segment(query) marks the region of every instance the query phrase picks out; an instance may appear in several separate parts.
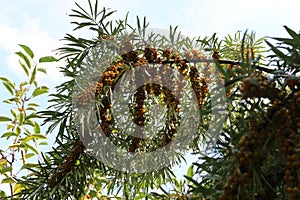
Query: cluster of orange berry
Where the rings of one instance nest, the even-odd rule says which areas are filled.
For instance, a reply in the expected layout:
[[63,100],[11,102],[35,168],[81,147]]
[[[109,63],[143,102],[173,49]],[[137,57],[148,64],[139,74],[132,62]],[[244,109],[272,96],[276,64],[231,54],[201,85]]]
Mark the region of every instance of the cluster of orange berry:
[[289,86],[290,89],[293,90],[299,90],[300,88],[300,81],[299,79],[291,78],[293,77],[288,77],[286,80],[286,85]]
[[157,61],[158,57],[158,53],[156,49],[154,48],[147,47],[146,49],[145,47],[144,54],[144,55],[146,59],[149,63],[157,63],[158,59]]
[[[189,66],[186,59],[182,59],[176,51],[170,49],[160,50],[159,51],[155,48],[147,47],[142,51],[134,50],[134,47],[130,39],[125,39],[120,43],[119,52],[122,59],[111,64],[105,71],[100,79],[91,87],[78,96],[78,104],[85,105],[90,101],[88,100],[92,98],[101,100],[101,105],[98,112],[96,114],[101,125],[100,126],[106,136],[111,136],[112,131],[114,124],[114,120],[111,114],[112,105],[110,101],[109,95],[104,89],[108,87],[114,88],[116,83],[126,71],[126,69],[130,69],[129,64],[131,67],[144,66],[150,63],[157,67],[161,72],[159,77],[150,77],[157,83],[162,83],[165,81],[172,81],[176,86],[175,80],[171,80],[163,69],[159,67],[163,65],[177,70],[182,76],[191,81],[192,87],[197,97],[199,106],[203,104],[208,92],[208,87],[204,78],[202,78],[195,65]],[[168,109],[174,110],[176,113],[171,115],[166,123],[166,130],[164,130],[164,144],[169,143],[176,134],[176,127],[179,123],[179,100],[166,88],[159,84],[155,84],[151,82],[139,88],[134,95],[134,101],[132,109],[133,120],[137,125],[144,126],[146,118],[145,116],[146,110],[144,105],[145,99],[152,95],[158,96],[162,94],[163,97]],[[127,136],[130,137],[129,148],[130,152],[136,151],[145,142],[142,138]],[[200,51],[194,50],[191,53],[185,52],[187,59],[205,59],[205,57]],[[182,88],[175,88],[176,90],[180,90]],[[207,69],[205,73],[209,73]],[[145,77],[137,77],[140,79]],[[157,78],[161,80],[156,80]]]
[[[289,97],[283,103],[283,100],[279,103],[280,109],[275,110],[273,116],[274,124],[276,124],[275,138],[279,145],[280,152],[284,155],[285,163],[283,180],[285,184],[285,192],[289,195],[289,199],[293,200],[300,199],[300,130],[300,117],[299,113],[300,107],[300,91],[295,91],[291,93]],[[277,107],[279,102],[276,102]]]
[[83,107],[87,105],[93,100],[95,99],[95,94],[100,93],[98,92],[102,91],[103,85],[103,83],[99,82],[97,82],[95,83],[89,87],[84,91],[79,94],[76,98],[74,104],[75,102],[76,107]]
[[[254,84],[248,79],[244,81],[243,90],[244,97],[267,97],[272,99],[271,104],[266,113],[258,113],[257,116],[250,120],[250,134],[242,136],[239,143],[239,150],[236,159],[237,164],[233,175],[229,177],[224,188],[224,194],[219,198],[223,200],[241,198],[246,195],[242,192],[252,191],[254,172],[262,177],[270,177],[271,175],[262,170],[270,166],[270,162],[277,163],[279,169],[276,174],[272,174],[274,181],[270,180],[260,180],[263,182],[268,182],[266,187],[261,188],[262,192],[257,192],[255,198],[275,198],[277,194],[269,188],[276,188],[283,182],[288,199],[293,200],[300,199],[300,135],[299,130],[300,126],[299,122],[300,118],[299,112],[300,108],[300,90],[295,90],[289,94],[285,95],[275,88],[274,83],[263,84],[267,81],[262,75],[256,75]],[[267,90],[272,90],[274,94],[267,93]],[[245,89],[246,87],[250,92]],[[256,95],[254,88],[256,89]],[[263,95],[261,92],[265,92]]]
[[190,73],[189,74],[190,80],[192,84],[192,86],[197,98],[199,106],[201,106],[203,103],[209,91],[208,90],[208,86],[204,78],[202,77],[200,77],[199,73],[196,67],[194,66],[193,65],[190,69]]
[[273,81],[269,81],[264,75],[260,73],[256,73],[250,77],[244,79],[241,91],[243,94],[243,98],[263,97],[266,98],[273,99],[283,94],[280,94],[280,90],[276,88],[276,86],[274,82]]
[[48,187],[52,188],[61,182],[61,181],[67,174],[73,170],[74,170],[76,162],[80,157],[83,154],[85,146],[83,145],[82,141],[77,141],[73,149],[70,153],[66,158],[64,162],[60,165],[59,166],[57,172],[55,173],[49,178],[48,183]]
[[192,50],[191,52],[189,51],[184,52],[183,54],[186,60],[187,59],[188,61],[199,60],[197,59],[201,60],[205,60],[206,58],[206,57],[203,53],[198,50]]

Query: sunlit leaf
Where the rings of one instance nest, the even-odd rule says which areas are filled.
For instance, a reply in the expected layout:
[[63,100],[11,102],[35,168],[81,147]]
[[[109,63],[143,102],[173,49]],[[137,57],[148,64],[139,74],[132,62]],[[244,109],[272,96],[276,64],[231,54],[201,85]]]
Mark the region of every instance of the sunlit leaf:
[[21,184],[16,184],[14,187],[14,194],[18,194],[22,189],[23,188]]
[[37,148],[27,143],[23,145],[30,149],[33,153],[38,154],[39,152]]
[[35,66],[32,72],[29,83],[31,84],[35,81],[36,75],[37,67]]
[[18,45],[22,47],[22,48],[27,54],[28,55],[32,58],[34,57],[34,53],[33,52],[28,46],[21,44]]
[[27,106],[38,107],[39,105],[39,104],[32,102],[27,104],[29,105]]
[[1,171],[0,169],[0,174],[4,174],[5,173],[13,171],[12,170],[12,168],[8,166],[6,167],[1,168],[0,166]]
[[49,88],[45,86],[41,86],[41,87],[36,88],[33,92],[32,96],[35,97],[39,95],[47,93],[49,90]]
[[5,133],[0,137],[4,138],[8,138],[8,139],[12,136],[16,136],[16,133],[14,132],[7,132]]
[[29,59],[28,59],[26,55],[25,55],[21,52],[17,52],[14,54],[17,54],[25,63],[30,70],[31,66],[31,63]]
[[39,63],[48,62],[56,62],[57,60],[55,57],[51,56],[46,56],[44,57],[43,57],[39,59]]
[[21,62],[19,60],[19,63],[21,66],[27,77],[28,75],[29,77],[29,71],[28,67]]
[[40,133],[40,127],[38,123],[35,123],[34,128],[34,133],[37,133],[35,134]]
[[10,149],[18,148],[22,147],[21,143],[17,143],[19,144],[13,144],[8,147]]
[[12,178],[9,177],[7,178],[2,179],[2,183],[1,181],[2,184],[6,183],[11,184],[15,183],[15,180]]
[[37,67],[37,71],[41,72],[45,74],[47,74],[46,69],[44,68],[39,67],[38,69]]
[[5,82],[2,82],[5,87],[11,95],[14,95],[14,87],[13,87],[9,84]]

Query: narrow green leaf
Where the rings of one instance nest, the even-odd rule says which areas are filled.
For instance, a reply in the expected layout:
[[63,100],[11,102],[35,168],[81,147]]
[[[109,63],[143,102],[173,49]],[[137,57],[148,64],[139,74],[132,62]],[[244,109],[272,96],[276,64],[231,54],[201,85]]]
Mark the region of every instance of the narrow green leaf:
[[47,139],[47,137],[41,134],[32,134],[31,136],[36,139]]
[[21,130],[20,126],[17,126],[16,129],[16,133],[17,137],[21,132]]
[[282,52],[277,48],[269,42],[268,41],[264,41],[271,47],[271,49],[277,56],[283,60],[286,60],[286,57],[284,53]]
[[25,120],[24,124],[29,125],[33,127],[34,127],[34,121],[29,119],[25,119]]
[[26,163],[28,164],[24,164],[21,168],[22,169],[30,169],[39,167],[39,164],[33,163]]
[[12,121],[12,119],[8,117],[4,116],[0,116],[0,122],[8,121]]
[[30,83],[31,84],[35,81],[37,68],[36,65],[33,70],[31,76],[29,84]]
[[1,101],[4,103],[11,104],[14,103],[8,99],[6,100]]
[[28,67],[21,62],[19,60],[19,63],[21,66],[27,77],[28,75],[29,77],[29,71]]
[[55,57],[51,56],[44,56],[46,57],[42,57],[39,59],[39,63],[48,62],[56,62],[57,60]]
[[30,149],[33,153],[38,154],[39,153],[37,149],[38,148],[36,148],[33,146],[27,143],[23,145],[27,146],[26,147]]
[[5,87],[10,94],[13,95],[14,95],[14,87],[13,87],[9,84],[5,82],[2,82]]
[[286,26],[284,26],[284,27],[289,34],[295,41],[295,43],[296,41],[299,46],[300,43],[300,35],[298,34],[294,31]]
[[28,106],[37,107],[41,106],[40,105],[36,103],[32,102],[28,104]]
[[21,143],[17,143],[19,144],[13,144],[8,147],[9,149],[14,148],[18,148],[22,147]]
[[17,54],[25,63],[30,70],[31,66],[31,63],[29,59],[28,59],[26,55],[25,55],[21,52],[17,52],[14,54]]
[[8,177],[10,178],[4,178],[1,183],[3,184],[5,183],[12,184],[16,182],[12,179],[13,178]]
[[24,113],[22,112],[20,112],[18,116],[18,123],[19,125],[23,125],[24,121]]
[[40,142],[39,145],[42,146],[47,146],[49,144],[46,142]]
[[[194,165],[193,164],[188,168],[187,175],[188,177],[193,178],[194,174]],[[190,182],[190,180],[188,179],[186,179],[188,185]]]
[[29,111],[29,110],[32,111],[37,111],[37,109],[33,107],[27,107],[26,110]]
[[10,80],[9,79],[4,77],[0,77],[0,80],[7,83],[12,84]]
[[40,133],[40,128],[39,124],[35,122],[34,129],[34,133],[36,134]]
[[47,74],[47,72],[45,68],[43,68],[39,67],[38,69],[37,67],[37,71],[41,72],[45,74]]
[[19,44],[19,47],[20,45],[27,54],[28,55],[32,58],[34,57],[33,51],[27,46],[25,45]]
[[189,177],[193,177],[194,175],[194,165],[192,165],[188,168],[187,175]]
[[45,86],[41,86],[41,87],[36,88],[33,92],[32,96],[35,97],[37,96],[48,92],[49,88]]
[[23,139],[22,140],[21,144],[25,144],[30,141],[34,139],[35,138],[31,135],[27,136]]
[[11,172],[12,171],[11,167],[4,167],[0,170],[0,174],[3,174],[7,172]]
[[37,154],[31,153],[29,153],[25,155],[26,160],[27,159],[32,157],[36,155]]
[[4,133],[1,137],[3,138],[7,138],[8,139],[12,136],[16,136],[16,133],[14,132],[8,132]]

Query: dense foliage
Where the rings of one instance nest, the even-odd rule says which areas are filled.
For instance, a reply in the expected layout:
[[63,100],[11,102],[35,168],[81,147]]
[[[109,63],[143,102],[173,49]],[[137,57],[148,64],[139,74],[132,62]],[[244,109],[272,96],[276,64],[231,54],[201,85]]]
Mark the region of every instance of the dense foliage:
[[[38,87],[35,79],[36,71],[45,71],[32,63],[33,53],[26,45],[20,45],[25,53],[17,52],[21,59],[20,63],[28,78],[26,82],[20,84],[19,89],[6,78],[1,78],[5,87],[13,97],[4,103],[16,103],[18,111],[11,110],[12,118],[2,116],[0,120],[9,123],[6,128],[10,131],[1,135],[5,138],[15,138],[8,150],[1,150],[0,172],[8,177],[1,182],[10,184],[12,198],[19,199],[255,199],[300,199],[300,119],[300,90],[299,69],[300,63],[300,35],[285,26],[290,38],[255,38],[255,33],[239,32],[219,40],[216,34],[210,37],[189,38],[181,35],[177,28],[170,27],[168,35],[148,31],[148,23],[137,18],[137,27],[128,24],[127,15],[124,20],[111,20],[114,11],[99,8],[97,0],[94,5],[89,1],[89,7],[86,11],[78,3],[70,16],[74,18],[75,30],[91,31],[92,38],[83,38],[67,34],[63,40],[67,43],[58,50],[60,58],[68,63],[60,68],[68,80],[55,88],[56,92],[50,95],[51,106],[47,110],[36,112],[36,103],[26,103],[34,97],[44,93],[48,90],[45,86]],[[88,128],[93,131],[101,128],[106,136],[117,146],[131,153],[147,153],[166,146],[180,136],[177,127],[189,116],[171,91],[159,84],[145,84],[134,93],[127,116],[131,115],[133,123],[143,126],[151,124],[150,116],[159,116],[153,114],[153,104],[158,104],[165,108],[167,118],[166,123],[161,125],[159,134],[146,138],[120,133],[111,110],[114,105],[110,96],[117,83],[127,71],[144,65],[149,65],[158,70],[163,65],[178,71],[178,77],[161,76],[157,82],[167,80],[175,84],[179,75],[188,81],[195,94],[201,118],[193,126],[197,126],[192,142],[172,155],[170,165],[154,170],[142,173],[118,170],[99,161],[90,153],[83,138],[87,139],[92,136],[79,131],[77,121],[83,108],[91,102],[97,105],[95,112],[99,124]],[[55,145],[51,151],[40,155],[40,161],[35,164],[27,164],[24,160],[40,153],[32,144],[46,137],[40,133],[40,125],[32,120],[42,117],[49,133],[55,132],[56,136]],[[184,180],[178,180],[171,169],[183,161],[186,152],[192,152],[199,157],[189,168]],[[22,152],[23,168],[31,172],[17,177],[13,172],[13,160],[8,160],[17,152]],[[39,62],[56,60],[51,57],[43,57]],[[217,119],[212,112],[218,107]],[[213,91],[220,91],[220,95],[212,95]],[[30,96],[30,87],[36,87]],[[264,45],[264,41],[269,46],[269,51]],[[84,80],[93,80],[92,85]],[[129,126],[127,131],[136,131]],[[33,131],[29,130],[26,126],[33,127]],[[184,95],[191,96],[188,90]],[[275,46],[270,40],[278,42]],[[210,134],[212,125],[214,134]],[[1,192],[3,198],[7,195]]]

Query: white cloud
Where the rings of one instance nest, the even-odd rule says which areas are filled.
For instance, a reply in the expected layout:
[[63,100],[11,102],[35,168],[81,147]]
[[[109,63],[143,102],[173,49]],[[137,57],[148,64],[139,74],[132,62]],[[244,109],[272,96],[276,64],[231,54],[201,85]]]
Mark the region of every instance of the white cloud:
[[[35,20],[31,19],[27,19],[25,24],[18,28],[14,28],[8,25],[0,24],[1,34],[2,34],[0,42],[0,47],[6,50],[9,54],[7,61],[7,66],[19,77],[24,76],[23,72],[20,73],[21,69],[18,63],[18,56],[13,53],[22,49],[18,44],[24,44],[30,47],[33,51],[35,55],[35,60],[37,61],[39,57],[50,55],[55,56],[53,50],[57,49],[60,45],[60,42],[56,39],[51,37],[48,33],[44,31],[40,28]],[[44,63],[45,68],[47,66],[48,76],[39,76],[40,80],[47,80],[48,83],[56,83],[60,80],[57,78],[62,76],[58,71],[57,67],[49,64],[45,65]]]

